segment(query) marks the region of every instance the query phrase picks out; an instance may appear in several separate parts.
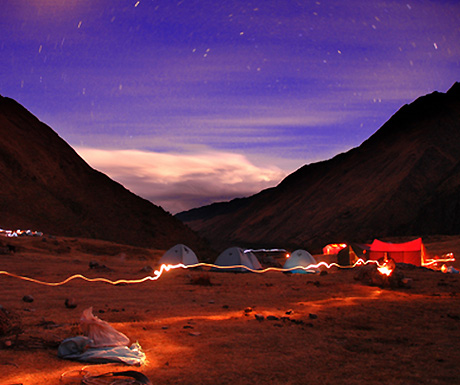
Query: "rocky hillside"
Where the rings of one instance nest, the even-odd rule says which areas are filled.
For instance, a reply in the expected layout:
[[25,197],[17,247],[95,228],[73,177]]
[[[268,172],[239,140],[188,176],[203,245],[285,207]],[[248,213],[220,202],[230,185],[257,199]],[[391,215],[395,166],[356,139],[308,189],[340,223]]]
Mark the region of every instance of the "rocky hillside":
[[205,242],[180,221],[159,207],[129,191],[102,173],[93,169],[62,139],[49,127],[41,122],[14,100],[0,96],[0,228],[11,229],[29,229],[57,235],[85,237],[160,249],[166,249],[178,243],[188,244],[198,254],[208,249]]
[[446,94],[436,92],[419,98],[409,105],[404,106],[372,136],[358,147],[326,161],[306,165],[284,179],[277,187],[263,191],[251,197],[212,205],[181,213],[176,216],[219,247],[232,245],[319,248],[328,243],[348,241],[366,241],[376,237],[439,234],[460,234],[460,84],[456,83]]

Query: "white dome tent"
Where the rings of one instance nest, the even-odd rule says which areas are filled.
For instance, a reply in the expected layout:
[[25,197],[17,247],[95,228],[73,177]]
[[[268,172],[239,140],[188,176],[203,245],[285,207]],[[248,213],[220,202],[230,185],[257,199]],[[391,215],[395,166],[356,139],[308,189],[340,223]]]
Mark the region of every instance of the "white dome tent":
[[[238,247],[232,247],[227,249],[220,254],[216,260],[214,264],[218,266],[245,266],[253,270],[258,270],[262,269],[262,267],[256,256],[251,252],[244,252],[244,250]],[[239,272],[245,272],[250,271],[243,267],[235,267],[233,268],[228,268],[222,269],[214,268],[214,270],[224,271]]]
[[[283,265],[283,269],[290,269],[294,268],[298,266],[305,267],[312,265],[316,265],[317,263],[314,257],[308,252],[304,250],[300,249],[293,252]],[[317,268],[307,270],[300,268],[297,269],[291,270],[292,273],[315,273],[319,271]]]
[[165,265],[172,265],[183,264],[187,266],[190,265],[194,265],[199,263],[198,259],[195,253],[188,247],[182,244],[177,244],[164,253],[159,262],[160,265],[164,264]]

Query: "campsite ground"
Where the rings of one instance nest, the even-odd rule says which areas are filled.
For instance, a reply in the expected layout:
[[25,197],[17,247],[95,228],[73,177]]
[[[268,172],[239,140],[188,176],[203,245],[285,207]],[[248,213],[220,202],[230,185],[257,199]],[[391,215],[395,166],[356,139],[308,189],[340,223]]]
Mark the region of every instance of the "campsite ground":
[[[0,304],[8,313],[8,319],[3,319],[3,333],[0,337],[0,384],[80,384],[79,371],[83,368],[91,374],[136,369],[146,375],[155,384],[460,384],[460,275],[436,272],[418,268],[403,271],[405,276],[414,280],[410,289],[385,289],[369,286],[354,280],[356,271],[334,269],[323,275],[270,273],[262,274],[241,274],[177,269],[163,275],[159,280],[129,285],[114,285],[77,279],[60,286],[50,287],[0,274]],[[163,252],[79,239],[43,237],[14,239],[8,242],[16,248],[15,253],[0,253],[1,270],[50,282],[58,282],[74,274],[112,279],[139,279],[149,274],[141,271],[146,265],[154,266]],[[148,362],[138,368],[112,364],[90,365],[57,358],[57,347],[63,339],[80,334],[79,319],[84,309],[93,306],[94,314],[139,343],[146,353]],[[460,237],[433,237],[427,244],[429,251],[437,253],[453,252],[460,257]],[[74,299],[77,308],[66,308],[65,299]],[[33,296],[33,302],[24,302],[24,295]],[[97,262],[96,268],[89,269],[90,261]],[[255,314],[264,315],[264,320],[257,320]]]

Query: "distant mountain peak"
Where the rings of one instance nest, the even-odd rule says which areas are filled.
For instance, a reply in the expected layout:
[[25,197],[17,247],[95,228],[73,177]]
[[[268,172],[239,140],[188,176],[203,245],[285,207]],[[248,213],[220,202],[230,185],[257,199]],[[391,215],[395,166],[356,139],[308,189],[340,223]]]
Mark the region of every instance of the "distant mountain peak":
[[134,194],[102,173],[92,168],[54,131],[39,120],[13,99],[0,96],[0,227],[8,229],[30,229],[50,234],[93,238],[165,250],[179,243],[185,243],[197,253],[208,250],[207,244],[185,225],[161,208]]
[[288,176],[276,187],[238,201],[218,204],[215,211],[210,205],[177,215],[216,246],[224,247],[236,244],[255,247],[264,246],[320,249],[325,244],[352,241],[361,242],[381,237],[435,234],[460,234],[460,131],[460,83],[455,83],[447,93],[436,92],[423,96],[404,106],[373,135],[358,147],[328,160],[304,166]]
[[448,95],[458,98],[460,98],[460,84],[459,82],[455,82],[453,85],[447,92]]

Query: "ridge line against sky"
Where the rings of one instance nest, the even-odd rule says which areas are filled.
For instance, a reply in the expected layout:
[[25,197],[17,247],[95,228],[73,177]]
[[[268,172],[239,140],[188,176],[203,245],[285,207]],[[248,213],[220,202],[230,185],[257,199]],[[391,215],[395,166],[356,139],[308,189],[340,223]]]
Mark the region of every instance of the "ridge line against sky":
[[277,184],[287,175],[305,164],[330,158],[359,145],[381,127],[399,108],[421,96],[435,91],[446,92],[460,77],[460,3],[452,0],[388,1],[280,1],[132,0],[3,0],[0,18],[0,94],[15,99],[57,132],[93,167],[107,174],[132,191],[173,213],[214,202],[250,195]]

